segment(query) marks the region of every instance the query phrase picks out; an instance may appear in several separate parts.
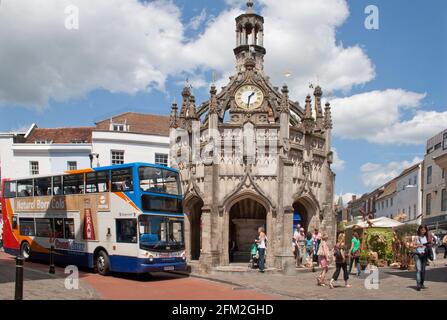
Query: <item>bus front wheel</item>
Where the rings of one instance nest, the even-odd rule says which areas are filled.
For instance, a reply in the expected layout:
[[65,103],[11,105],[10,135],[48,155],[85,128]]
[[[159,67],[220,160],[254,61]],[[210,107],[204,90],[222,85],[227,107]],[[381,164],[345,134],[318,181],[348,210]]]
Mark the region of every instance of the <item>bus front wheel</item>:
[[99,251],[96,258],[96,268],[99,274],[103,276],[106,276],[110,274],[110,260],[107,254],[103,251]]
[[21,246],[20,252],[22,257],[26,258],[24,259],[29,259],[31,252],[31,248],[29,243],[25,241],[25,242],[22,243]]

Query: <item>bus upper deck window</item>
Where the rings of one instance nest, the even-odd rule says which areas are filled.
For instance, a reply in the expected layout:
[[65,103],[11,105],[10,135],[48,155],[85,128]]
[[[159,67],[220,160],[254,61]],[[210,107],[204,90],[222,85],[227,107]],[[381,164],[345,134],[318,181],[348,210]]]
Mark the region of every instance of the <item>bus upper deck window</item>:
[[36,195],[34,196],[50,196],[52,195],[51,190],[51,177],[47,177],[49,178],[43,178],[35,179],[34,186],[35,190],[34,194]]
[[126,168],[128,169],[113,170],[111,176],[112,174],[112,191],[114,192],[129,191],[133,191],[133,187],[132,170],[131,168]]
[[31,179],[27,180],[21,180],[17,182],[18,184],[17,191],[18,195],[16,196],[21,197],[28,197],[33,196],[33,180]]
[[63,191],[62,182],[62,177],[60,176],[57,176],[53,177],[53,195],[57,195],[55,196],[61,195],[63,194],[62,189]]

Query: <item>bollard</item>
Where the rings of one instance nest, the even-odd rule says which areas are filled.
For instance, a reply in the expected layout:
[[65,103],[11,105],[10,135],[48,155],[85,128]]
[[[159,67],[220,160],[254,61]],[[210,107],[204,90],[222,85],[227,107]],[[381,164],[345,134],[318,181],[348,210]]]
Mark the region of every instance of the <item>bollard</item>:
[[23,300],[23,273],[24,261],[25,259],[21,256],[17,256],[16,259],[16,271],[15,290],[15,300]]
[[50,262],[49,273],[51,274],[55,274],[54,257],[54,246],[51,246],[50,249]]

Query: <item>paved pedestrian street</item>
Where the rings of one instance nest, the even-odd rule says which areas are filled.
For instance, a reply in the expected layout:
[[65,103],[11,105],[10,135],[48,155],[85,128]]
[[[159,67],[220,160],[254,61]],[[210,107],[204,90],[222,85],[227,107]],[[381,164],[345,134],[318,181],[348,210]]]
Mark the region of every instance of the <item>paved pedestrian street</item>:
[[[25,262],[24,300],[58,300],[91,299],[158,300],[162,299],[177,300],[252,300],[278,299],[297,300],[356,299],[447,299],[447,271],[446,260],[438,260],[435,266],[428,267],[426,284],[429,288],[418,293],[415,289],[414,272],[402,271],[390,269],[380,269],[378,289],[365,289],[366,274],[359,278],[353,275],[351,277],[352,288],[342,288],[343,282],[339,280],[335,289],[330,289],[326,287],[317,287],[315,279],[319,272],[314,273],[309,270],[300,270],[295,276],[289,276],[272,273],[261,274],[255,271],[251,272],[222,272],[204,276],[200,275],[187,276],[173,273],[155,273],[150,276],[142,276],[123,274],[105,277],[84,270],[79,273],[79,290],[69,290],[65,288],[66,275],[63,268],[57,267],[55,275],[48,275],[48,265],[32,262]],[[0,299],[14,299],[15,265],[12,257],[0,252]],[[328,274],[332,275],[333,269]]]

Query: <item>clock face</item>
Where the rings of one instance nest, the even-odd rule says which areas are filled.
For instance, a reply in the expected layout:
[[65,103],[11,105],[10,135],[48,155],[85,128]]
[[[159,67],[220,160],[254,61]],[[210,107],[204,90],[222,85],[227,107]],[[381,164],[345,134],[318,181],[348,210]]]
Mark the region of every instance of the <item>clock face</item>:
[[262,104],[264,99],[264,95],[262,91],[256,86],[252,85],[244,85],[237,90],[235,96],[236,103],[241,109],[251,110],[259,108]]

